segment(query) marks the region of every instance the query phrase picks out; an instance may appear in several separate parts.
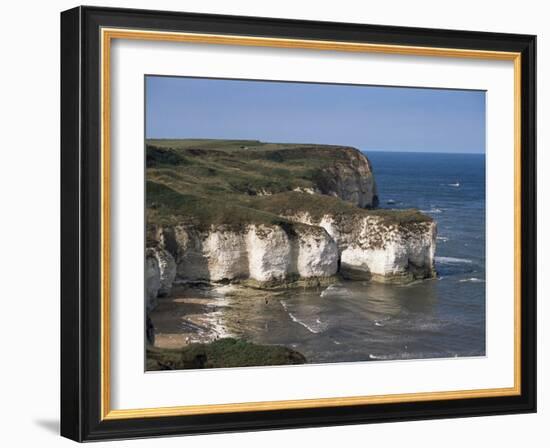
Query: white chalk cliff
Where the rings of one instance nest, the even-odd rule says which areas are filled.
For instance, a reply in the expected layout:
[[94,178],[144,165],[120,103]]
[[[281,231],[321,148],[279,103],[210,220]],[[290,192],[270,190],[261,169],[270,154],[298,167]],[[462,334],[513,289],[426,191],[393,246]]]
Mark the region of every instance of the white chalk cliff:
[[161,247],[150,247],[146,249],[145,260],[146,293],[147,299],[147,310],[153,309],[157,303],[157,297],[163,297],[169,295],[176,277],[176,264],[170,252]]
[[373,216],[357,217],[359,216],[325,215],[320,219],[314,219],[308,212],[287,216],[289,220],[323,227],[337,244],[340,257],[340,271],[344,277],[352,279],[364,279],[384,282],[405,281],[433,277],[435,273],[434,267],[436,240],[436,224],[432,221],[410,223],[403,225],[392,223],[387,223],[383,217]]
[[[236,207],[254,211],[255,215],[244,213],[241,221],[235,219],[236,212],[231,214],[233,222],[228,225],[223,214],[226,203],[205,199],[212,217],[219,207],[221,219],[201,223],[192,213],[167,223],[152,222],[146,253],[147,306],[149,310],[155,306],[157,298],[169,294],[174,282],[239,282],[259,287],[293,286],[299,284],[313,285],[331,281],[338,276],[349,279],[368,280],[382,282],[406,282],[435,276],[434,264],[436,235],[436,225],[433,220],[415,211],[367,210],[378,206],[378,193],[370,162],[359,150],[344,148],[317,149],[336,154],[330,162],[316,170],[309,187],[291,187],[286,193],[266,188],[257,190],[247,187],[248,195]],[[159,195],[157,200],[151,202],[152,214],[163,207],[163,196]],[[178,192],[174,190],[161,190],[175,204],[179,199]]]
[[161,245],[172,248],[177,265],[176,278],[186,281],[210,281],[215,282],[251,279],[260,283],[281,282],[299,278],[303,279],[329,277],[336,274],[338,267],[338,248],[333,238],[321,227],[304,225],[290,229],[275,225],[249,225],[241,231],[222,226],[202,231],[188,225],[180,225],[173,228],[163,229],[159,232]]
[[[432,221],[416,223],[406,226],[385,223],[383,218],[372,216],[360,218],[352,217],[350,222],[341,216],[326,215],[317,222],[306,213],[287,218],[307,225],[298,226],[291,231],[280,226],[250,225],[243,231],[220,227],[202,231],[188,225],[181,225],[159,231],[161,248],[149,249],[146,260],[148,293],[153,304],[155,295],[166,295],[175,279],[185,282],[219,282],[252,280],[259,285],[282,285],[298,280],[320,280],[332,277],[339,273],[345,278],[389,282],[403,282],[435,276],[434,265],[436,226]],[[167,247],[171,248],[173,253],[168,252]]]

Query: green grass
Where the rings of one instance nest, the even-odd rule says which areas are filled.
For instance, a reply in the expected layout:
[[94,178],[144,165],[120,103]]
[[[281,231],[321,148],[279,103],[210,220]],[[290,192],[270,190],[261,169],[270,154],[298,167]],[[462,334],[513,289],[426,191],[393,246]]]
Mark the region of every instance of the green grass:
[[256,141],[238,140],[147,140],[147,156],[148,178],[153,181],[159,176],[166,176],[168,171],[176,170],[181,179],[180,182],[192,185],[194,190],[206,193],[213,191],[254,195],[265,191],[274,192],[289,191],[297,187],[313,187],[321,169],[332,164],[337,160],[346,161],[345,150],[350,151],[354,149],[336,146],[305,145],[264,143]]
[[238,229],[250,224],[279,225],[289,229],[290,234],[293,228],[308,227],[302,224],[291,222],[275,214],[242,205],[236,197],[231,201],[211,197],[180,193],[165,185],[156,182],[148,181],[146,185],[147,193],[147,223],[161,225],[192,224],[198,229],[207,229],[213,226],[223,226],[233,229]]
[[148,225],[172,225],[185,222],[204,228],[214,225],[237,227],[249,224],[277,224],[289,222],[279,216],[305,211],[318,219],[326,214],[373,215],[382,218],[385,223],[402,225],[431,221],[428,217],[415,210],[365,210],[334,197],[318,194],[312,195],[291,191],[297,188],[314,188],[326,172],[322,171],[340,161],[349,161],[349,153],[358,151],[350,147],[308,144],[288,144],[266,143],[254,140],[220,140],[200,139],[178,140],[147,140],[146,200]]
[[154,347],[147,347],[147,370],[169,370],[236,367],[259,366],[293,365],[306,363],[306,358],[298,352],[284,346],[255,344],[241,339],[223,338],[209,343],[193,343],[181,349],[162,349]]
[[375,216],[381,218],[384,223],[391,224],[405,225],[411,223],[430,222],[431,218],[414,209],[397,210],[385,209],[362,209],[357,207],[352,204],[331,196],[321,195],[314,195],[296,192],[287,192],[268,196],[247,198],[245,202],[255,209],[266,211],[275,214],[291,215],[303,212],[308,212],[314,220],[319,220],[328,213],[332,215],[357,216]]

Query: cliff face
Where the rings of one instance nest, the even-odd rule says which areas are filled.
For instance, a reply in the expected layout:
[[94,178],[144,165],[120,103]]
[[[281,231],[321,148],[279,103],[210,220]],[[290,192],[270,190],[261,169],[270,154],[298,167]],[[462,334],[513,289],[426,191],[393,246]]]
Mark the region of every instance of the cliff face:
[[[336,243],[323,228],[315,226],[298,226],[290,229],[275,225],[250,225],[239,231],[223,226],[200,230],[191,225],[180,225],[173,227],[163,228],[158,231],[159,243],[162,247],[169,247],[173,252],[176,265],[176,275],[178,279],[191,282],[206,281],[219,282],[249,279],[264,285],[279,284],[298,279],[326,278],[336,274],[338,266],[338,251]],[[162,268],[158,274],[162,278]]]
[[315,183],[319,193],[336,197],[362,208],[378,207],[378,198],[376,184],[370,163],[365,155],[352,148],[345,148],[341,150],[345,157],[343,160],[339,160],[327,167],[320,169],[315,178]]
[[158,263],[151,249],[146,249],[145,268],[146,299],[146,309],[149,311],[153,309],[157,306],[157,299],[160,286],[160,271]]
[[147,306],[148,310],[153,309],[157,303],[157,297],[163,297],[170,294],[174,282],[176,277],[176,264],[171,254],[162,247],[155,245],[155,247],[147,247],[145,257],[145,266]]
[[373,171],[368,159],[356,149],[336,146],[270,144],[257,142],[209,141],[154,141],[155,145],[147,149],[147,242],[146,265],[148,307],[154,307],[157,296],[168,295],[174,282],[239,282],[259,287],[323,284],[338,275],[345,278],[390,282],[403,282],[435,276],[434,262],[436,226],[432,219],[414,210],[377,210],[378,198]]
[[278,144],[253,141],[193,140],[150,140],[147,147],[147,179],[165,184],[177,185],[189,193],[216,197],[220,195],[257,196],[266,196],[289,191],[334,196],[364,209],[378,206],[377,188],[371,164],[366,156],[357,149],[343,146],[300,144]]
[[309,213],[305,212],[286,217],[294,221],[320,226],[325,229],[337,244],[340,258],[340,271],[343,276],[350,279],[374,280],[381,282],[400,282],[433,277],[435,273],[434,265],[436,236],[436,226],[433,221],[406,223],[387,223],[383,218],[376,216],[366,216],[362,217],[338,215],[323,215],[320,219],[312,217]]
[[298,280],[309,280],[311,285],[340,273],[345,278],[356,280],[371,280],[381,282],[403,282],[433,277],[435,273],[434,264],[436,229],[435,222],[426,222],[403,225],[386,224],[380,217],[353,218],[346,222],[346,217],[326,215],[318,221],[306,213],[286,217],[296,222],[309,224],[290,234],[280,226],[250,226],[241,233],[228,228],[213,228],[209,230],[199,230],[185,224],[159,231],[161,246],[172,248],[173,256],[165,249],[155,250],[153,256],[147,258],[148,275],[150,288],[161,294],[166,294],[175,278],[188,282],[219,282],[252,280],[260,286],[279,286]]

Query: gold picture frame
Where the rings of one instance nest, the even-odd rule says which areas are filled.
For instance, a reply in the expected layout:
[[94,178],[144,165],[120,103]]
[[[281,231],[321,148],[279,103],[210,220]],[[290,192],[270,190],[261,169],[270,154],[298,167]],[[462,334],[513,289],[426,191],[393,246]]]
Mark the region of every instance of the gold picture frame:
[[[82,440],[132,436],[132,431],[127,429],[128,422],[146,419],[150,422],[146,434],[164,434],[156,422],[165,418],[182,419],[198,416],[234,414],[234,419],[243,413],[259,413],[277,411],[317,410],[325,407],[328,412],[337,412],[339,408],[364,410],[366,406],[411,403],[445,402],[445,406],[452,406],[453,400],[500,399],[513,404],[529,402],[532,410],[532,386],[525,388],[526,381],[532,382],[534,357],[531,349],[524,351],[528,342],[523,324],[534,319],[524,301],[535,299],[525,296],[525,259],[533,260],[532,243],[526,244],[522,223],[531,219],[533,204],[526,197],[525,185],[533,181],[524,175],[532,169],[534,146],[531,133],[533,119],[532,102],[534,87],[532,68],[534,37],[511,35],[501,37],[501,49],[491,48],[491,36],[460,34],[466,32],[439,32],[423,29],[425,42],[409,45],[406,33],[399,43],[390,33],[390,28],[371,30],[364,24],[365,42],[297,37],[279,37],[271,30],[269,36],[249,35],[244,24],[243,34],[224,33],[219,21],[212,17],[212,26],[217,32],[198,32],[193,17],[175,13],[142,12],[145,19],[131,27],[134,17],[124,10],[111,11],[105,8],[81,8],[63,12],[65,32],[73,37],[75,32],[83,39],[92,40],[98,51],[94,58],[98,71],[98,108],[100,116],[97,138],[99,145],[98,213],[99,233],[98,263],[99,285],[97,333],[99,337],[97,365],[99,369],[96,385],[99,389],[98,403],[86,411],[87,418],[97,422],[94,430],[89,424],[87,434],[82,433],[83,423],[64,416],[66,424],[62,431],[69,437]],[[116,39],[194,43],[222,46],[227,45],[332,51],[512,61],[514,66],[514,307],[514,387],[450,391],[292,400],[132,409],[112,409],[111,404],[110,285],[111,199],[111,45]],[[284,27],[279,33],[286,36],[289,27],[298,30],[298,24],[251,18],[251,23]],[[81,71],[82,48],[70,48],[72,55],[66,57],[66,67],[76,64]],[[338,30],[346,34],[346,26],[336,24],[321,24],[318,29]],[[78,363],[73,354],[83,348],[70,346],[67,352],[74,353],[64,361],[64,365]],[[123,426],[101,432],[96,428],[118,422]],[[68,128],[86,125],[85,117],[80,117],[78,122],[67,123]],[[92,24],[93,36],[77,24],[84,22]],[[174,31],[171,27],[176,20],[181,20],[182,31]],[[69,94],[81,97],[80,84],[76,92],[73,85]],[[201,431],[201,423],[182,433]],[[86,407],[82,397],[74,398],[82,408]],[[71,67],[64,76],[74,76],[75,69]],[[147,29],[146,22],[155,23],[155,29]],[[73,151],[66,142],[61,151]],[[75,393],[73,384],[68,390],[65,395]],[[164,19],[166,29],[158,29]],[[75,212],[71,209],[65,212],[67,216]],[[473,39],[478,48],[471,48]],[[459,45],[466,41],[470,47]],[[234,428],[240,428],[237,420]]]

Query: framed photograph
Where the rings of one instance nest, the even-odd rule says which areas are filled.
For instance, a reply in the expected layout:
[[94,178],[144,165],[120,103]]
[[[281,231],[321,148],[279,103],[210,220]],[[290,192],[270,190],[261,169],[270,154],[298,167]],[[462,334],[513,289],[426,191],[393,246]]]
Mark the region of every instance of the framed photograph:
[[79,7],[61,13],[62,329],[61,434],[76,441],[536,412],[536,349],[535,36],[88,7]]

